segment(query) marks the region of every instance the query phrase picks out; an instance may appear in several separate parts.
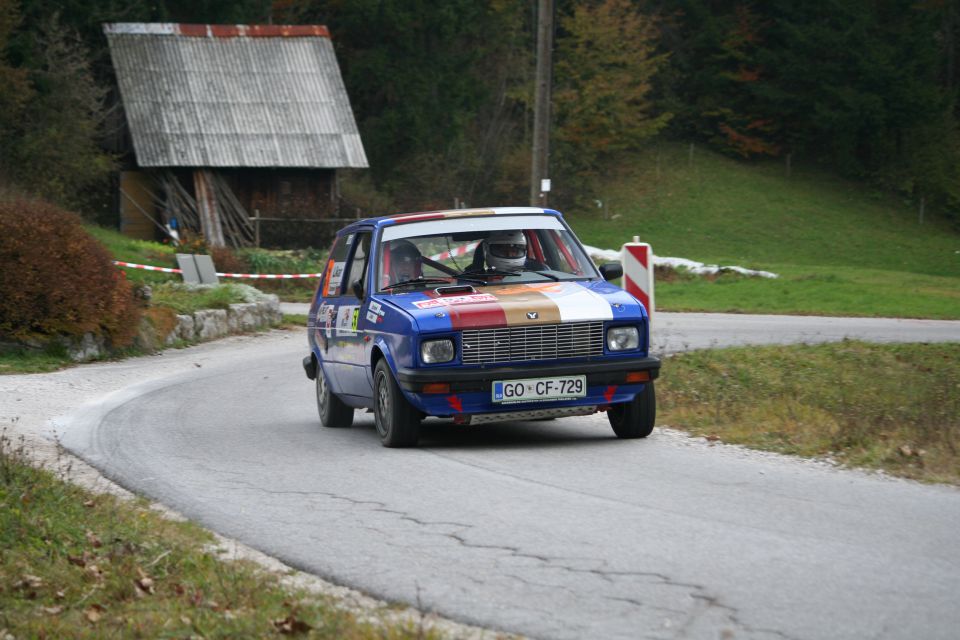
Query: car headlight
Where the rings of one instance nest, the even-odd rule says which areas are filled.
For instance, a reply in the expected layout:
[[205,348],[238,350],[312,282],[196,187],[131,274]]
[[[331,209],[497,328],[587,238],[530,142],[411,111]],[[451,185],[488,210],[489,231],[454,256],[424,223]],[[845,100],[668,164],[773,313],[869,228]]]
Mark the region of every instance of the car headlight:
[[622,326],[609,328],[607,334],[607,346],[610,351],[618,351],[636,349],[639,347],[639,334],[638,329],[634,326]]
[[424,341],[421,345],[420,352],[422,362],[429,364],[442,363],[452,361],[455,355],[455,348],[452,340],[448,339]]

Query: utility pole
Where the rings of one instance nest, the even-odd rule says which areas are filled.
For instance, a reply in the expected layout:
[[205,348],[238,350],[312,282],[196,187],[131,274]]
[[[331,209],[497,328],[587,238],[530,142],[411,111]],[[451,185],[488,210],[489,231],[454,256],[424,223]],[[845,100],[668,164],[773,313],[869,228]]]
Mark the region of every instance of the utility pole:
[[545,194],[541,200],[541,180],[549,177],[549,143],[552,82],[552,56],[554,33],[554,0],[538,0],[537,39],[537,51],[533,140],[530,198],[531,206],[545,206]]

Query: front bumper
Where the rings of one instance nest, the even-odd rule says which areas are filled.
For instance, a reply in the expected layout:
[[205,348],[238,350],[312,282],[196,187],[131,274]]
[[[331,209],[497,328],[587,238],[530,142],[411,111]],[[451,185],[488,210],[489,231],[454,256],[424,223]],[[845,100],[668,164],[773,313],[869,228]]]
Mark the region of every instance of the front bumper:
[[423,385],[431,383],[449,383],[451,393],[489,392],[494,380],[555,377],[574,374],[587,376],[587,387],[593,387],[626,384],[626,374],[634,372],[649,372],[651,380],[658,378],[661,362],[657,357],[648,356],[639,358],[613,358],[600,361],[572,362],[544,365],[470,368],[397,369],[397,382],[408,393],[422,393]]
[[[582,415],[600,410],[609,405],[631,401],[644,387],[645,382],[627,382],[627,373],[647,372],[651,381],[659,376],[660,360],[653,357],[638,358],[624,358],[542,365],[475,368],[399,369],[397,379],[411,403],[426,415],[449,417],[466,422],[494,421],[524,415],[540,415],[550,417],[564,415]],[[495,402],[492,397],[493,381],[557,377],[568,375],[587,375],[587,392],[585,397],[569,399],[548,399],[511,403]],[[424,384],[444,383],[444,392],[424,393]]]

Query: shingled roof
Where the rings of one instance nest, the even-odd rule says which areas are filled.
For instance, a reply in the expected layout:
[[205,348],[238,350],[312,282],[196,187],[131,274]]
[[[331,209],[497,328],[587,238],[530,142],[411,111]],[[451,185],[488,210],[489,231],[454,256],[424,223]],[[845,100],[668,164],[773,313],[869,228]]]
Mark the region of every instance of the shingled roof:
[[120,23],[104,25],[138,164],[142,167],[239,167],[362,168],[368,165],[327,29],[323,26],[209,25]]

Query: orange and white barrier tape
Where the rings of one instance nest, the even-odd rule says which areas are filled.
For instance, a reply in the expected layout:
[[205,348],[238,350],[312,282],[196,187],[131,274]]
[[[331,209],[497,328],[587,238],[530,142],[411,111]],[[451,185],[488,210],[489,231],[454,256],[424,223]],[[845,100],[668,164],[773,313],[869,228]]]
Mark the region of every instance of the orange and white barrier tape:
[[119,261],[113,261],[113,264],[124,267],[142,269],[150,271],[157,271],[167,273],[183,273],[180,269],[153,266]]
[[481,243],[479,242],[475,242],[457,247],[449,251],[445,251],[441,253],[429,256],[430,259],[436,261],[448,259],[452,257],[458,257],[463,256],[472,251]]
[[[324,274],[320,273],[294,274],[254,274],[232,273],[218,273],[215,274],[219,277],[232,278],[257,279],[286,279],[319,278]],[[142,269],[150,271],[157,271],[167,273],[174,273],[179,274],[183,272],[180,269],[138,264],[120,261],[112,261],[115,265],[123,267]]]

